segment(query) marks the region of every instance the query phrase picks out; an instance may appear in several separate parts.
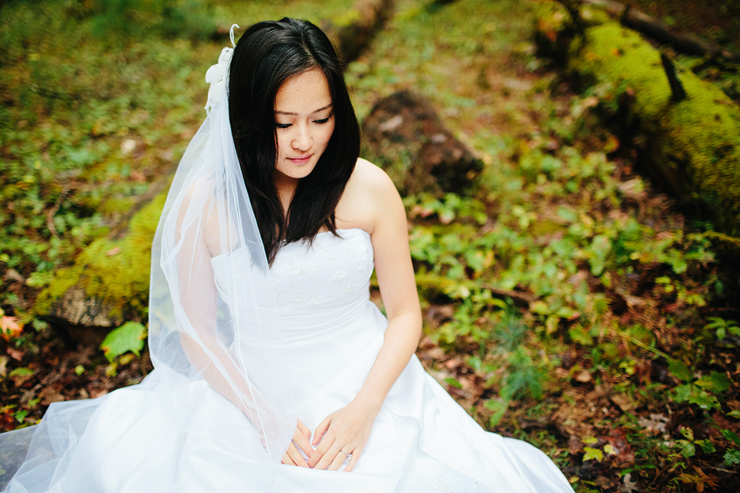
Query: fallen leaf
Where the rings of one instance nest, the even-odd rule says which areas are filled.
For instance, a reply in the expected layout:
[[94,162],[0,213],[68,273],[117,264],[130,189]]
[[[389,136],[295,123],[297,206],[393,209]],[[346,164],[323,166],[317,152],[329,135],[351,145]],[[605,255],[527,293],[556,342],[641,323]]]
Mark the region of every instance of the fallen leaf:
[[615,404],[624,412],[628,411],[636,407],[636,403],[626,394],[616,394],[611,396],[610,397],[611,401]]
[[666,424],[670,421],[665,415],[661,414],[650,414],[650,418],[638,418],[638,424],[648,431],[654,434],[666,432]]
[[632,493],[638,491],[637,485],[637,481],[632,481],[631,477],[631,473],[627,473],[623,478],[624,486],[623,484],[622,491],[624,493]]
[[22,351],[11,347],[7,347],[6,349],[6,353],[14,359],[21,362],[25,355],[26,354]]
[[121,252],[121,248],[119,247],[114,247],[106,252],[106,256],[113,256]]
[[0,319],[0,332],[3,338],[7,341],[18,336],[22,332],[23,324],[19,322],[18,317],[12,316],[3,316]]
[[142,172],[138,170],[135,170],[131,172],[131,179],[138,182],[144,182],[146,181],[146,177],[143,172]]
[[13,270],[12,268],[7,270],[4,276],[5,279],[10,281],[19,282],[25,284],[25,278],[21,275],[14,269]]
[[570,435],[568,442],[568,447],[570,454],[575,455],[582,451],[583,443],[579,437],[575,435]]
[[576,381],[584,383],[590,382],[592,379],[591,373],[586,370],[582,370],[576,374],[574,378]]
[[137,145],[136,141],[132,139],[125,139],[121,144],[121,152],[123,155],[127,155],[134,151],[136,149]]
[[28,380],[33,376],[34,372],[30,368],[22,367],[11,370],[8,376],[14,383],[16,387],[20,387]]
[[38,395],[39,399],[40,398],[43,405],[48,405],[54,402],[59,402],[65,400],[64,396],[53,387],[45,387]]
[[8,357],[4,355],[0,355],[0,377],[5,377],[7,374],[7,362],[9,361]]
[[598,462],[603,462],[603,451],[592,447],[584,447],[584,451],[583,462],[590,460],[595,460]]

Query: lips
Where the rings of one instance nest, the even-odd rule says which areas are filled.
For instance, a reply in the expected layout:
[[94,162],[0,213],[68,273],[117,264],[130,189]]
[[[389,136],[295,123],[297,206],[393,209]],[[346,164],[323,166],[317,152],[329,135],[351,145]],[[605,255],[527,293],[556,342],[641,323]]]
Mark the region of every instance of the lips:
[[293,163],[299,165],[308,163],[312,155],[306,155],[308,156],[304,156],[293,158],[287,158]]

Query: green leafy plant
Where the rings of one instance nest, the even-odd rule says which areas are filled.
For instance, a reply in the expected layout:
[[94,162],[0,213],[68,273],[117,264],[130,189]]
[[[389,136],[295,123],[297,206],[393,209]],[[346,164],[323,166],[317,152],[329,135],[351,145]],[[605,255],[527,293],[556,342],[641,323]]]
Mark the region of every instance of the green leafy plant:
[[137,322],[128,322],[110,332],[103,341],[100,346],[109,362],[112,363],[120,356],[130,351],[138,357],[143,348],[147,333],[146,328],[141,324]]

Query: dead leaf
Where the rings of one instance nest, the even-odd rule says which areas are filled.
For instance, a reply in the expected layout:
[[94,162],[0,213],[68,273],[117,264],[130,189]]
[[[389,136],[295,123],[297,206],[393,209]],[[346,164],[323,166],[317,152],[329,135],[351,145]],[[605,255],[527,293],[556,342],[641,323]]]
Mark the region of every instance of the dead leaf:
[[26,353],[22,351],[15,348],[9,347],[6,348],[6,353],[14,359],[18,361],[22,361]]
[[0,355],[0,377],[5,377],[7,374],[7,364],[9,360],[9,358],[8,357],[4,355]]
[[65,400],[64,396],[60,393],[53,387],[46,387],[38,394],[38,398],[39,396],[43,405],[48,405],[54,402],[59,402]]
[[608,491],[616,486],[615,480],[606,476],[601,476],[601,475],[596,478],[594,485],[598,487],[600,491]]
[[464,364],[462,357],[456,356],[444,362],[444,366],[446,366],[449,370],[453,370],[458,368]]
[[4,276],[5,279],[10,281],[19,282],[25,284],[25,278],[21,275],[14,269],[10,268],[6,272]]
[[662,433],[666,433],[666,425],[669,421],[668,417],[662,414],[650,414],[650,419],[644,417],[638,418],[638,424],[644,428],[645,430],[650,432],[653,434]]
[[142,171],[138,170],[134,170],[133,172],[132,170],[130,177],[135,181],[140,182],[144,182],[146,181],[146,177]]
[[568,441],[568,447],[570,455],[576,455],[583,451],[583,442],[578,436],[574,435],[570,435]]
[[589,108],[596,107],[600,102],[599,98],[598,98],[594,96],[589,96],[591,97],[588,97],[583,100],[583,104],[585,108]]
[[592,379],[591,373],[586,370],[582,370],[576,374],[574,378],[576,381],[584,383],[590,382]]
[[27,381],[34,376],[34,372],[29,368],[17,368],[8,373],[8,378],[14,383],[16,387],[20,387]]
[[114,247],[106,252],[106,256],[113,256],[121,252],[121,248],[119,247]]
[[610,397],[611,401],[615,404],[624,412],[628,411],[636,407],[636,403],[626,394],[616,394],[611,396]]
[[631,480],[631,473],[627,473],[623,478],[624,486],[623,484],[622,491],[624,493],[631,493],[639,491],[637,487],[637,482]]
[[94,399],[102,396],[107,394],[109,390],[105,389],[94,389],[90,391],[90,397]]
[[0,319],[0,331],[3,338],[8,341],[12,338],[19,336],[23,328],[23,324],[19,321],[18,317],[12,316],[3,316]]
[[136,140],[132,139],[125,139],[121,144],[121,152],[124,156],[129,154],[135,150],[137,146]]

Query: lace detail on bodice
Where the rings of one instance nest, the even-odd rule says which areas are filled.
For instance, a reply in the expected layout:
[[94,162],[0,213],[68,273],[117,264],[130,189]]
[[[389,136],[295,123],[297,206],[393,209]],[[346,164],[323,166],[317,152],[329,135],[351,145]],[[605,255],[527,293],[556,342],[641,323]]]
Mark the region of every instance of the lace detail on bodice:
[[280,249],[273,263],[268,277],[258,270],[251,267],[248,250],[241,248],[211,260],[215,279],[221,298],[228,304],[230,300],[241,299],[232,295],[232,291],[240,286],[239,279],[249,275],[261,278],[264,285],[268,283],[273,288],[281,313],[325,305],[334,306],[346,303],[356,297],[367,298],[369,282],[373,269],[373,252],[369,234],[361,229],[338,229],[339,238],[329,232],[318,233],[311,245],[305,242],[290,243]]
[[369,234],[360,229],[338,230],[339,238],[329,232],[319,233],[311,245],[301,242],[286,245],[279,251],[271,270],[278,302],[287,309],[292,306],[296,308],[321,305],[343,300],[362,288],[366,288],[373,270],[373,253]]

